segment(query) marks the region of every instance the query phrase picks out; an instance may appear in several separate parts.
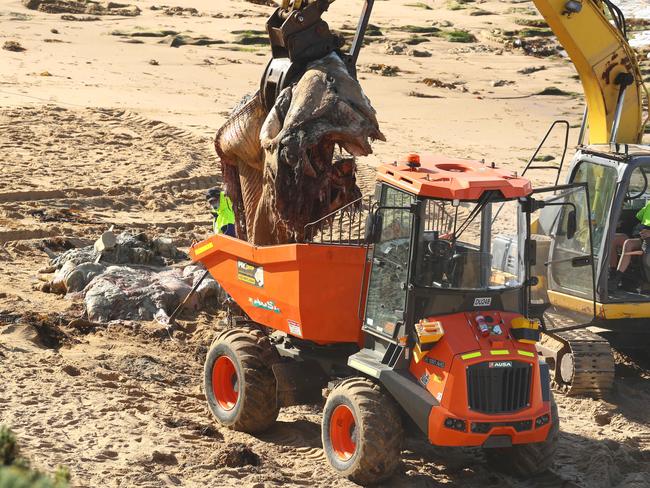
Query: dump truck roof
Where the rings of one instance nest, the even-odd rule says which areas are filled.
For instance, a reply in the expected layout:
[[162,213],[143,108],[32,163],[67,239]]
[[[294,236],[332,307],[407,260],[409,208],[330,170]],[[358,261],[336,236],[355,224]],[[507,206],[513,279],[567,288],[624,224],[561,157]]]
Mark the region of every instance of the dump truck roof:
[[412,161],[397,162],[380,166],[378,170],[378,180],[385,182],[408,192],[419,196],[452,200],[478,200],[485,191],[500,191],[504,198],[511,199],[528,196],[532,193],[532,186],[527,179],[518,177],[514,172],[494,167],[491,163],[485,164],[478,161],[445,157],[441,155],[424,154],[420,155],[413,154],[408,156]]

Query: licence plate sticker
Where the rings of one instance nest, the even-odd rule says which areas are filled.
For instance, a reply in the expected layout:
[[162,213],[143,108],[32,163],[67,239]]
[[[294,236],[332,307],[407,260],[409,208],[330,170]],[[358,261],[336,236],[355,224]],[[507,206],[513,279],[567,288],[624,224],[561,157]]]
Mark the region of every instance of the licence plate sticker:
[[478,297],[474,299],[474,306],[477,307],[483,307],[490,306],[491,304],[492,298],[490,297]]

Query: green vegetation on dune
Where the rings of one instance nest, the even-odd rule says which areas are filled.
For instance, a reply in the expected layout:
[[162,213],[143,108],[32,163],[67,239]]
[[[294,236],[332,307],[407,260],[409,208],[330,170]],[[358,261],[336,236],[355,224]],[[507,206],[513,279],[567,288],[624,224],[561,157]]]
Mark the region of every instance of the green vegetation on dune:
[[0,426],[0,488],[68,488],[69,484],[70,474],[66,468],[59,467],[52,477],[30,468],[29,462],[25,459],[19,456],[19,450],[15,435],[6,426]]
[[477,41],[477,38],[471,33],[467,31],[463,30],[450,30],[444,32],[443,36],[446,40],[450,42],[465,43],[472,43]]
[[521,17],[514,20],[515,24],[523,26],[548,29],[548,25],[544,19],[534,18],[521,18]]
[[573,92],[566,91],[556,87],[552,86],[544,89],[535,95],[548,96],[566,96],[575,97],[580,96],[580,94]]
[[525,15],[536,16],[538,15],[538,11],[536,9],[529,7],[512,7],[508,9],[507,9],[505,13],[510,14],[521,14]]
[[404,25],[406,26],[397,27],[395,30],[407,32],[415,34],[438,34],[441,30],[440,28],[433,26],[424,26],[408,25]]
[[430,40],[426,37],[414,35],[403,41],[407,44],[410,45],[417,45],[428,41]]

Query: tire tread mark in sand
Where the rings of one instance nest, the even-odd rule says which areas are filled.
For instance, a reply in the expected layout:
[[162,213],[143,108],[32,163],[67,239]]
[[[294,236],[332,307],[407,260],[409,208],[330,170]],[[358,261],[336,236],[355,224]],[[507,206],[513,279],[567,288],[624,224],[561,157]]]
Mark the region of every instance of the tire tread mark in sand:
[[[7,170],[5,183],[0,185],[0,191],[7,189],[4,201],[30,199],[28,193],[46,185],[50,188],[62,187],[69,182],[71,172],[80,188],[109,185],[144,186],[187,177],[218,174],[218,164],[209,139],[159,121],[153,121],[127,110],[107,109],[64,109],[53,106],[22,107],[0,110],[0,145],[7,150],[6,158],[13,163]],[[16,190],[24,192],[16,195]]]

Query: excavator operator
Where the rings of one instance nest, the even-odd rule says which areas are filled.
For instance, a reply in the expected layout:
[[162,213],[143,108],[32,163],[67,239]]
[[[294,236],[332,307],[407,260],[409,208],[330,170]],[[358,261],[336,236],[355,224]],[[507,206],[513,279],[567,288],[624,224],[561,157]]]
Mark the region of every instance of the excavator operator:
[[626,236],[621,239],[618,233],[613,246],[618,246],[622,240],[621,255],[616,268],[611,274],[609,285],[610,289],[617,289],[620,285],[621,281],[631,262],[632,256],[642,256],[650,251],[650,245],[650,218],[650,201],[636,214],[636,219],[640,222],[635,228],[633,233],[639,237],[626,238]]

